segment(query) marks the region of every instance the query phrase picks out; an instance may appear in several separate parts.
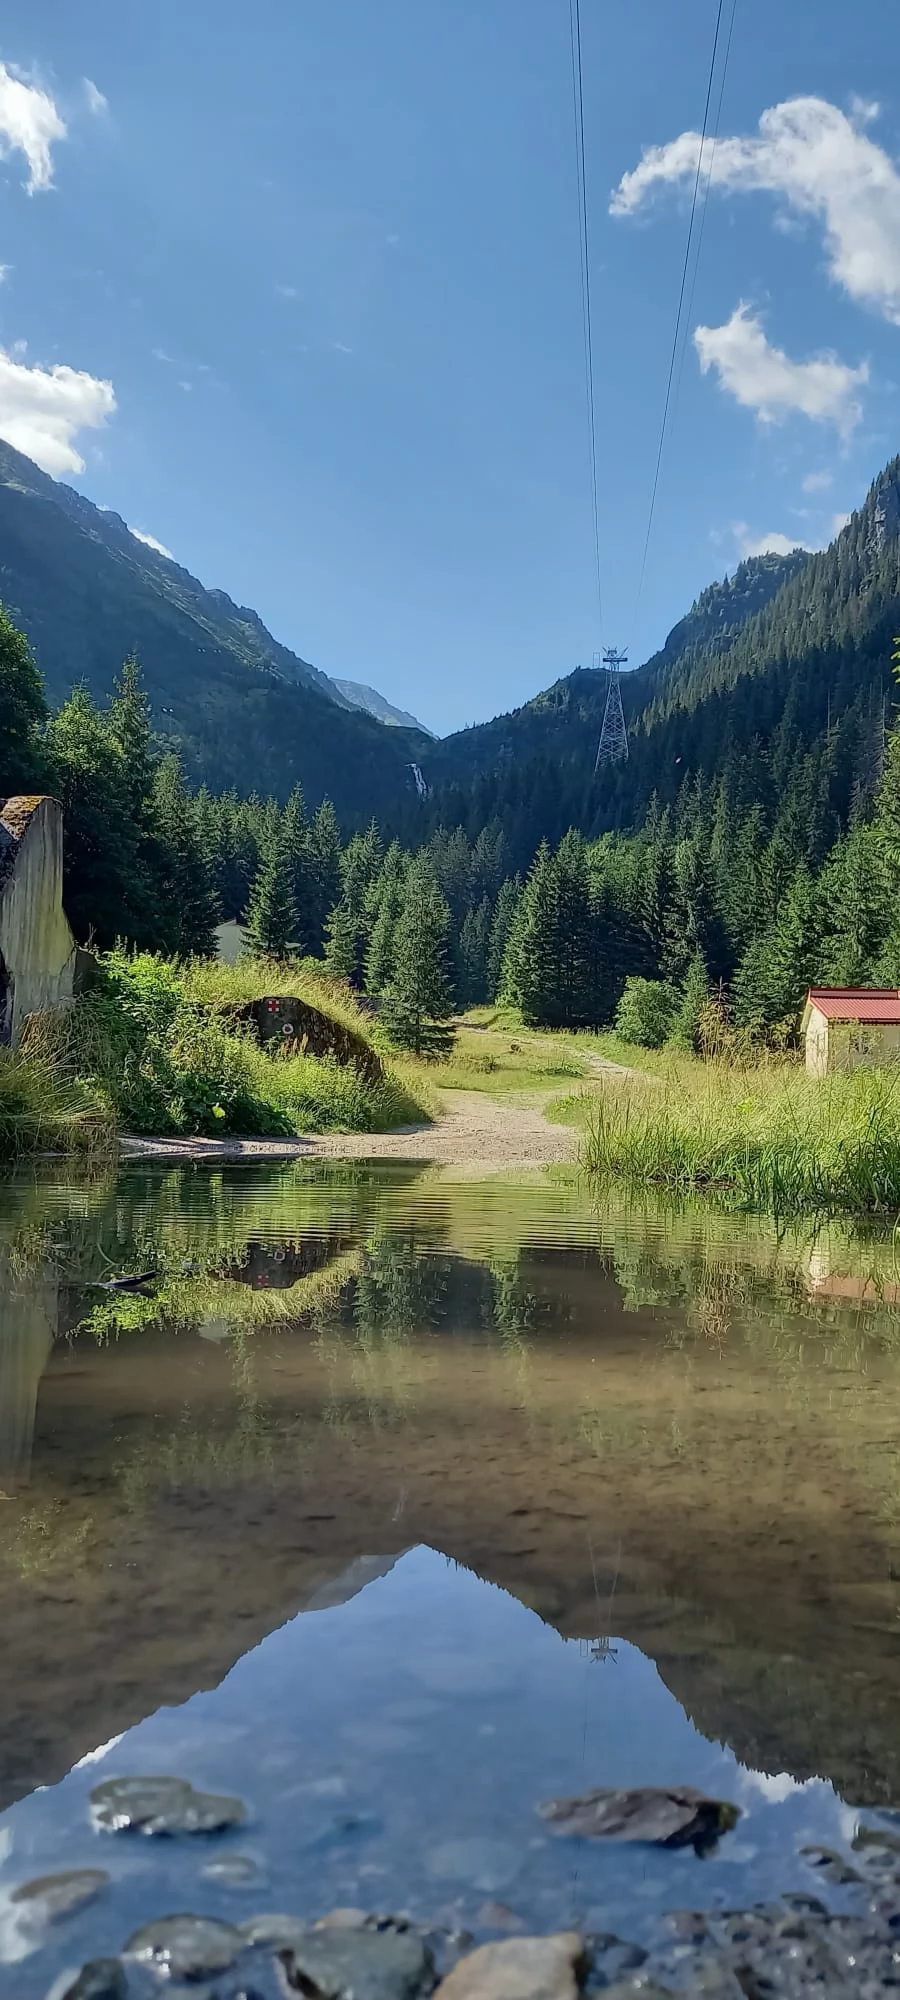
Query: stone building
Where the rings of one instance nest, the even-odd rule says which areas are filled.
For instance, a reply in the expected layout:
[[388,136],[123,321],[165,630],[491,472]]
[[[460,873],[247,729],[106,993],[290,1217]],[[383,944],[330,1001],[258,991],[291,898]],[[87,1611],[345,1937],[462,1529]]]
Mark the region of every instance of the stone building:
[[60,804],[45,794],[7,798],[0,811],[0,1042],[16,1043],[28,1014],[69,1004],[73,996],[76,959],[76,944],[63,908],[63,819]]

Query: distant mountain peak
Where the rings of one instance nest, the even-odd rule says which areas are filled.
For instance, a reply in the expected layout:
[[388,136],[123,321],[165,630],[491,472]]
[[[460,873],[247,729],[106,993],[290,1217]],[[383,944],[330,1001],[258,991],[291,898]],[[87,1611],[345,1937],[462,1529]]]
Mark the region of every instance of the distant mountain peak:
[[336,678],[334,684],[350,705],[361,709],[387,725],[414,729],[429,737],[433,733],[410,713],[397,708],[376,690],[367,685],[344,679]]

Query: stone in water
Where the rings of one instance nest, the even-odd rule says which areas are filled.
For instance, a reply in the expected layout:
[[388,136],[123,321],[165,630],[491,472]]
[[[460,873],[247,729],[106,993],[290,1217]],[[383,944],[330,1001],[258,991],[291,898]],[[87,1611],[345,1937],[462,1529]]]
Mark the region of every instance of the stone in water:
[[108,1780],[94,1788],[90,1795],[95,1824],[102,1829],[112,1831],[135,1831],[150,1835],[174,1835],[184,1833],[214,1833],[241,1823],[245,1817],[245,1809],[239,1799],[196,1791],[186,1780],[166,1776],[127,1776]]
[[740,1816],[739,1808],[687,1787],[640,1787],[629,1790],[601,1788],[579,1796],[552,1800],[540,1806],[539,1811],[557,1833],[596,1839],[651,1843],[671,1847],[693,1845],[699,1852],[714,1845],[719,1835],[732,1829]]

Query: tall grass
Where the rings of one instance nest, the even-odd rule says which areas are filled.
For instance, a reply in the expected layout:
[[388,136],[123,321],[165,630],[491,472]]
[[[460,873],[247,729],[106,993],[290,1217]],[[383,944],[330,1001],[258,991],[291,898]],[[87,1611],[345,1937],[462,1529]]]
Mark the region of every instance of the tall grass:
[[31,1019],[18,1049],[0,1048],[0,1160],[7,1162],[43,1152],[109,1152],[113,1147],[115,1132],[114,1121],[100,1091],[79,1078],[66,1056],[57,1016],[47,1015]]
[[892,1212],[900,1211],[900,1066],[813,1079],[795,1064],[779,1063],[752,1069],[671,1057],[652,1077],[605,1080],[589,1111],[582,1158],[588,1171],[600,1181],[616,1180],[630,1186],[663,1186],[679,1192],[701,1191],[742,1206],[784,1214]]

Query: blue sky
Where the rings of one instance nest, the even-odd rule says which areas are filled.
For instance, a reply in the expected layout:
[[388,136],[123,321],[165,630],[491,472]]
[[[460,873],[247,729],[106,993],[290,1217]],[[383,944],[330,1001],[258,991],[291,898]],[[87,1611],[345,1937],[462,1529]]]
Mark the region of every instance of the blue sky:
[[593,575],[567,0],[189,0],[136,9],[115,0],[7,0],[0,29],[0,263],[0,433],[161,542],[204,581],[255,607],[278,637],[331,674],[367,680],[441,732],[514,705],[612,640],[645,658],[703,585],[762,542],[822,544],[900,443],[896,375],[900,317],[900,15],[883,1],[739,0],[713,180],[643,594],[637,589],[670,350],[716,0],[582,1],[604,599],[601,631]]

